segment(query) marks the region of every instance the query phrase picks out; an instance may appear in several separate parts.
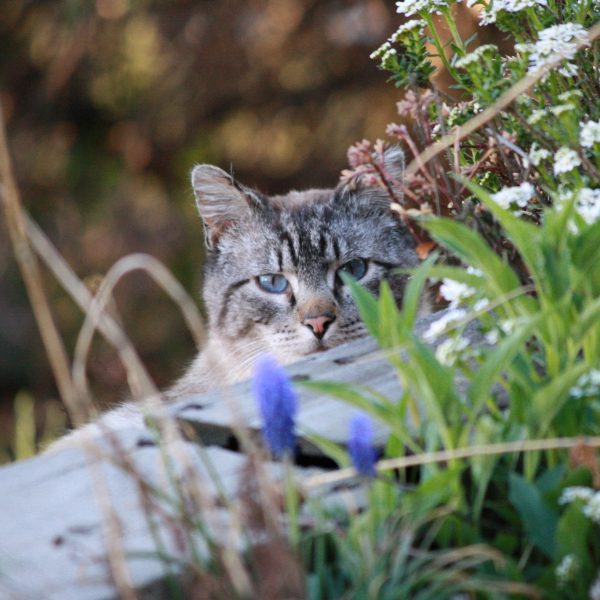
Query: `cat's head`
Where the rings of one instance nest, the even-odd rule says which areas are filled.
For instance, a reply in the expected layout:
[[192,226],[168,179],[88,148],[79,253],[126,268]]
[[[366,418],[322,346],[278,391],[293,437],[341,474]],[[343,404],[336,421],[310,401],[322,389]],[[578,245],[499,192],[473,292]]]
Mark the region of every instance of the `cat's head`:
[[[287,364],[313,352],[329,348],[366,334],[349,290],[339,275],[344,272],[351,275],[372,292],[377,293],[382,279],[388,279],[397,298],[401,300],[406,276],[392,272],[397,267],[412,267],[418,263],[411,237],[390,207],[390,199],[383,189],[341,185],[331,190],[293,191],[286,195],[269,197],[241,185],[221,169],[210,165],[198,165],[192,171],[192,183],[198,208],[204,222],[207,251],[204,280],[204,298],[208,313],[211,337],[226,345],[234,360],[250,364],[255,356],[268,351]],[[385,153],[386,168],[397,180],[401,176],[403,157],[400,149],[394,148]]]

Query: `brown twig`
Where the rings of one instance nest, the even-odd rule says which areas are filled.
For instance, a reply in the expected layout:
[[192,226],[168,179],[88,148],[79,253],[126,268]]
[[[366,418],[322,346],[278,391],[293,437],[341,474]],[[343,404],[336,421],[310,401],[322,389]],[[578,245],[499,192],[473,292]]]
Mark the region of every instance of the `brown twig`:
[[[549,450],[570,449],[584,446],[592,448],[600,448],[600,437],[574,437],[516,441],[481,445],[419,454],[383,460],[378,462],[376,466],[378,471],[384,471],[400,469],[428,464],[447,462],[453,460],[505,454],[520,452],[529,452]],[[324,485],[335,484],[356,477],[357,473],[354,468],[349,467],[329,473],[319,474],[305,479],[302,483],[303,488],[307,490]]]
[[63,343],[55,323],[43,288],[41,275],[36,258],[29,244],[24,216],[18,189],[14,179],[10,154],[8,147],[3,115],[0,107],[0,191],[8,228],[16,258],[24,281],[34,314],[59,392],[73,422],[77,424],[86,422],[88,417],[88,407],[77,395],[69,371],[69,363]]

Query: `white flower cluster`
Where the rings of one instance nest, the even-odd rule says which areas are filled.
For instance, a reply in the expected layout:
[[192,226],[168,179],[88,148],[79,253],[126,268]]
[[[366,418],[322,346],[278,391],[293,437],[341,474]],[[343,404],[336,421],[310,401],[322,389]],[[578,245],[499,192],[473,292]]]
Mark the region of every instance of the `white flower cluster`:
[[596,523],[600,524],[600,492],[596,492],[587,502],[583,509],[583,514]]
[[588,502],[594,495],[594,490],[588,487],[580,486],[572,486],[564,489],[559,498],[558,503],[562,505],[570,504],[576,501]]
[[577,98],[583,97],[583,91],[576,89],[572,90],[558,94],[558,99],[562,102],[569,102]]
[[600,600],[600,571],[596,577],[596,578],[590,587],[588,594],[589,594],[589,600]]
[[424,12],[431,13],[442,14],[440,9],[448,6],[448,0],[401,0],[396,3],[397,12],[406,16],[411,16],[415,14]]
[[564,505],[579,501],[583,503],[582,513],[596,523],[600,524],[600,493],[588,487],[580,486],[572,486],[564,489],[558,501],[559,504]]
[[554,160],[553,171],[555,175],[569,172],[580,165],[582,164],[577,152],[571,149],[563,146],[554,154]]
[[493,44],[485,44],[477,48],[472,52],[467,54],[456,61],[455,66],[459,68],[465,68],[469,65],[473,63],[479,63],[485,55],[487,53],[494,54],[498,54],[498,47]]
[[437,358],[440,363],[446,366],[452,366],[460,356],[464,354],[471,344],[471,342],[467,338],[460,336],[454,338],[450,338],[440,343],[435,352]]
[[[505,209],[511,209],[511,205],[516,205],[521,208],[525,208],[534,194],[534,188],[530,183],[525,182],[517,186],[509,187],[505,187],[497,193],[492,194],[492,199],[500,206]],[[516,214],[520,214],[522,211],[518,210]]]
[[[485,25],[495,23],[497,18],[498,13],[503,11],[508,12],[515,13],[529,7],[542,6],[547,6],[547,0],[493,0],[492,4],[487,6],[485,11],[480,12],[480,24]],[[475,4],[475,0],[470,0],[466,3],[470,7]]]
[[539,147],[535,142],[531,148],[528,157],[529,162],[534,166],[538,166],[544,160],[550,157],[551,155],[550,151]]
[[582,146],[588,148],[592,148],[595,143],[600,143],[600,121],[589,121],[586,123],[580,123],[581,128],[580,133],[580,142]]
[[477,292],[474,288],[464,283],[448,278],[444,278],[439,290],[442,297],[450,303],[449,308],[455,308],[466,298],[473,296]]
[[600,219],[600,189],[582,188],[579,192],[574,207],[588,225],[592,224]]
[[574,579],[579,569],[579,564],[575,555],[571,554],[567,554],[562,559],[555,569],[555,574],[559,584],[563,585]]
[[558,105],[550,107],[550,111],[554,116],[560,116],[561,114],[575,110],[577,108],[574,104],[570,103],[567,103]]
[[390,36],[389,41],[393,43],[397,43],[401,39],[404,34],[414,31],[416,31],[419,36],[423,35],[426,25],[427,25],[425,21],[420,19],[414,19],[403,24]]
[[520,318],[511,318],[502,320],[497,324],[498,328],[490,331],[485,335],[485,339],[488,344],[493,345],[497,344],[501,338],[500,331],[508,336],[515,332],[519,326],[524,323],[524,319]]
[[382,64],[393,55],[397,53],[396,49],[392,47],[390,42],[386,41],[378,48],[370,54],[370,58],[375,60],[379,59]]
[[433,342],[444,333],[445,333],[446,329],[452,325],[457,323],[467,315],[467,310],[455,308],[449,310],[437,320],[431,323],[428,329],[424,332],[423,337],[427,342]]
[[[537,42],[533,44],[520,44],[515,47],[517,51],[529,54],[529,65],[528,72],[531,73],[560,58],[567,60],[573,59],[580,44],[589,43],[586,29],[578,24],[566,23],[549,27],[541,31]],[[566,76],[572,76],[576,74],[577,68],[574,64],[567,63],[560,68],[559,72]]]
[[537,109],[532,112],[532,113],[528,118],[527,120],[528,124],[533,125],[537,124],[537,123],[543,119],[548,115],[548,111],[545,109]]
[[575,386],[570,389],[570,394],[572,397],[579,398],[592,396],[600,394],[600,370],[596,369],[593,369],[583,374],[578,380]]

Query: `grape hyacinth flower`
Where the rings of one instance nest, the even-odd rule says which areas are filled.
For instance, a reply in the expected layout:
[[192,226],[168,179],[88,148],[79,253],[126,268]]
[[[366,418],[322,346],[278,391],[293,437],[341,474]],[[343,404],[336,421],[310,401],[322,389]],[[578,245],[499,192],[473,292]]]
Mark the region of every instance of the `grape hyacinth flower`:
[[351,418],[349,426],[349,434],[348,449],[353,466],[360,475],[373,478],[376,474],[375,464],[376,460],[376,452],[373,443],[374,434],[372,421],[365,413],[357,412]]
[[259,407],[263,425],[262,431],[263,437],[274,457],[281,457],[286,454],[293,454],[296,442],[295,427],[295,419],[297,411],[297,397],[290,380],[285,371],[273,356],[266,354],[258,358],[255,365],[252,388]]

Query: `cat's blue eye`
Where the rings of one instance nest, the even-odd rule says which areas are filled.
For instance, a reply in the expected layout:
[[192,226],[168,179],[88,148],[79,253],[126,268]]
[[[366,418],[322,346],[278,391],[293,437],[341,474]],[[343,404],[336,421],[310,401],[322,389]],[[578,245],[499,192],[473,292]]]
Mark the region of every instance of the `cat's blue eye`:
[[286,291],[289,285],[288,281],[282,274],[267,274],[263,275],[259,275],[256,279],[260,288],[269,293],[282,293]]
[[357,280],[360,280],[366,273],[368,264],[366,260],[361,258],[356,258],[349,261],[338,268],[337,273],[344,272],[352,277]]

